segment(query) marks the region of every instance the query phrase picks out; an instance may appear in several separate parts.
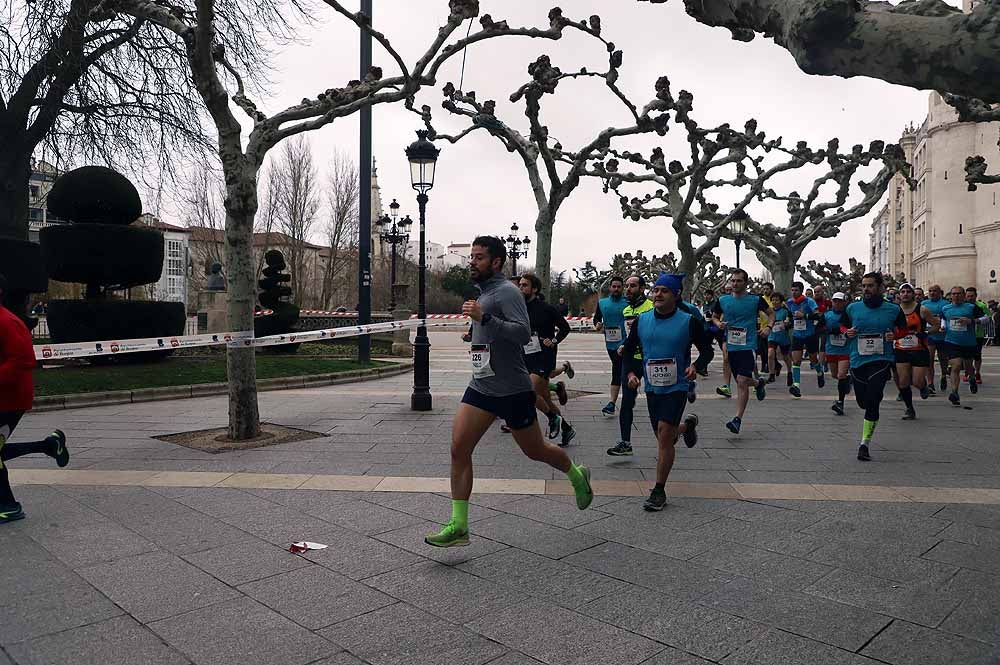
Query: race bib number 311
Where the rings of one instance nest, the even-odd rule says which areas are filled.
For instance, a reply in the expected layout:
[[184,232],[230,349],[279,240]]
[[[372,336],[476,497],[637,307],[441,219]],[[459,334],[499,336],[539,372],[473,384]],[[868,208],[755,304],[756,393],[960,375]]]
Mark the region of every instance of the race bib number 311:
[[668,359],[649,359],[646,366],[648,383],[653,386],[662,387],[668,387],[676,384],[678,378],[676,361],[672,358]]
[[604,330],[605,338],[606,342],[612,343],[616,343],[622,341],[622,331],[620,327],[605,327]]

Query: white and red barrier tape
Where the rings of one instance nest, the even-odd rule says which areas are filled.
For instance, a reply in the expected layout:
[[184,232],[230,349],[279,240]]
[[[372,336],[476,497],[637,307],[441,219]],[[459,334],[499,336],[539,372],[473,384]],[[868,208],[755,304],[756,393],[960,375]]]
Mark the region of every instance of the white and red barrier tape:
[[[184,336],[114,340],[57,344],[34,345],[36,361],[123,354],[147,351],[157,351],[218,345],[259,347],[348,337],[387,332],[400,329],[420,327],[421,320],[387,322],[360,326],[349,326],[319,330],[298,332],[254,338],[252,332],[231,332]],[[426,323],[430,326],[440,326],[444,323]]]

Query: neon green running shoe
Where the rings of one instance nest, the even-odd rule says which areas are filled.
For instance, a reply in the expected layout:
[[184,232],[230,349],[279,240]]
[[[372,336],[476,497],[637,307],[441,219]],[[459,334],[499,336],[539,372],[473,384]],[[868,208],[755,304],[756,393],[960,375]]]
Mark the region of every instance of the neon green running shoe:
[[593,499],[593,491],[590,482],[590,470],[585,466],[579,465],[580,477],[577,481],[571,481],[575,492],[577,506],[579,510],[583,510],[590,506]]
[[450,520],[438,533],[429,535],[425,537],[425,543],[435,547],[442,547],[469,546],[469,533],[468,529],[461,530]]
[[0,504],[0,523],[11,522],[24,519],[25,515],[19,503],[15,502],[14,503],[4,504]]

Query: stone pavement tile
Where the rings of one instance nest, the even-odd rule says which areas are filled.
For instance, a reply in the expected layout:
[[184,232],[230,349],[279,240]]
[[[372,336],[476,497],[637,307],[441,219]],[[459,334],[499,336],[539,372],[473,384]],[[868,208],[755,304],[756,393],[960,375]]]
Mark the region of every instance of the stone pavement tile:
[[433,477],[416,477],[386,476],[374,489],[379,492],[446,492],[450,491],[450,479],[446,477],[437,478]]
[[0,644],[9,644],[97,622],[122,614],[122,610],[89,585],[81,583],[71,586],[47,589],[23,595],[9,595],[6,588],[0,599]]
[[366,665],[365,663],[348,652],[346,651],[342,651],[333,655],[315,662],[310,665]]
[[0,588],[4,590],[0,601],[1,605],[4,597],[14,597],[31,594],[47,590],[75,586],[86,586],[86,582],[66,565],[40,547],[28,535],[33,529],[29,519],[4,525],[0,532],[0,550],[4,561],[0,568]]
[[350,493],[340,492],[296,490],[272,493],[265,496],[271,500],[282,503],[290,509],[331,524],[369,535],[392,530],[419,522],[420,518],[370,502],[356,499]]
[[[451,499],[438,494],[428,493],[421,493],[369,492],[364,495],[366,501],[431,521],[447,518],[451,513]],[[471,505],[469,512],[470,523],[496,516],[500,513],[492,509]]]
[[178,489],[167,495],[182,504],[200,512],[217,518],[247,512],[266,510],[277,507],[277,504],[239,489],[211,487],[207,488],[186,488]]
[[881,542],[852,539],[836,539],[827,542],[805,556],[810,560],[896,582],[903,584],[924,583],[939,585],[951,578],[958,569],[957,566],[930,561],[919,557],[920,552],[909,545],[896,541]]
[[527,518],[565,529],[571,529],[606,517],[608,514],[593,508],[583,511],[578,510],[575,505],[550,500],[544,497],[527,497],[517,501],[505,504],[502,509],[503,512]]
[[368,491],[372,490],[382,481],[381,477],[373,476],[330,475],[315,475],[299,488],[309,490]]
[[1000,574],[1000,550],[986,547],[944,540],[924,554],[924,558],[932,560],[990,573]]
[[[475,475],[480,478],[501,479],[524,479],[549,480],[556,477],[561,480],[565,478],[564,474],[543,464],[534,463],[529,465],[521,464],[512,465],[508,464],[475,465]],[[450,466],[442,465],[442,466],[429,468],[425,475],[447,477],[450,471]]]
[[934,516],[941,519],[995,529],[1000,529],[1000,506],[982,505],[947,505]]
[[252,473],[234,473],[218,484],[219,487],[278,489],[295,489],[311,478],[312,474],[304,473],[271,474],[267,473],[256,474]]
[[[15,491],[18,500],[33,524],[83,524],[104,522],[106,518],[103,514],[89,505],[83,504],[64,491],[74,488],[35,485],[17,487]],[[15,470],[11,469],[12,482]]]
[[489,663],[489,665],[542,665],[542,663],[519,652],[511,651],[505,655]]
[[515,549],[509,549],[474,559],[458,566],[459,570],[505,585],[527,595],[531,595],[568,608],[575,608],[607,594],[623,590],[627,585],[621,581],[559,561],[554,561],[532,553]]
[[182,506],[183,512],[177,513],[169,512],[162,515],[128,522],[129,527],[162,548],[176,554],[188,554],[230,543],[246,540],[247,536],[245,532],[214,518]]
[[239,596],[237,592],[175,556],[164,552],[156,552],[118,561],[79,569],[80,575],[123,609],[141,622],[146,623],[203,607]]
[[960,596],[963,600],[959,606],[940,626],[941,630],[993,644],[1000,645],[1000,577],[994,576],[977,571],[961,570],[954,579],[950,580],[945,590]]
[[720,662],[724,665],[876,665],[876,661],[844,650],[782,631],[772,629],[728,656]]
[[[424,539],[427,535],[440,531],[442,523],[427,521],[392,531],[378,534],[376,542],[383,541],[395,546],[391,549],[401,548],[412,554],[413,561],[418,559],[415,555],[449,565],[457,565],[488,554],[508,549],[507,545],[482,536],[473,525],[471,529],[470,545],[464,547],[444,548],[434,547],[425,543]],[[402,566],[393,566],[394,569]]]
[[745,482],[733,483],[733,487],[740,496],[745,499],[805,499],[822,500],[828,498],[810,484],[803,484],[789,481],[779,480],[759,483]]
[[[934,546],[941,539],[920,530],[900,516],[870,519],[859,514],[852,518],[837,516],[824,518],[820,521],[801,530],[804,533],[817,536],[828,540],[839,539],[852,539],[878,542],[893,541],[910,544],[915,555]],[[945,524],[938,530],[943,530]]]
[[1000,651],[995,647],[940,631],[926,628],[902,621],[896,620],[885,630],[875,637],[860,653],[893,665],[911,665],[917,663],[921,665],[995,665],[1000,659]]
[[662,650],[663,646],[653,641],[570,611],[537,600],[494,612],[468,624],[467,627],[489,638],[551,665],[628,665],[640,663]]
[[817,562],[741,545],[723,545],[691,559],[691,561],[708,567],[765,582],[791,590],[801,590],[833,571],[831,567]]
[[557,559],[588,548],[603,542],[602,538],[578,531],[569,530],[510,514],[502,514],[495,517],[475,522],[475,533],[486,538],[551,558]]
[[650,513],[642,509],[643,501],[632,498],[626,498],[600,506],[601,512],[610,513],[624,517],[642,521],[650,526],[655,524],[663,527],[684,530],[693,530],[704,524],[720,519],[718,515],[693,509],[681,503],[668,498],[669,503],[665,509],[658,513]]
[[282,615],[311,630],[322,628],[366,613],[397,602],[394,598],[321,566],[310,566],[239,586],[239,590]]
[[231,515],[221,518],[225,523],[277,545],[284,546],[292,542],[304,540],[314,540],[312,534],[330,530],[331,524],[318,518],[285,506],[280,506],[266,510]]
[[652,555],[647,551],[632,548],[616,543],[607,543],[565,558],[562,562],[644,587],[666,592],[673,600],[692,600],[721,589],[731,580],[733,576],[692,563],[663,556]]
[[152,623],[148,626],[169,644],[189,657],[195,665],[304,665],[341,650],[338,646],[320,637],[251,599],[242,597]]
[[576,531],[587,533],[600,538],[681,560],[686,560],[717,547],[722,543],[706,536],[674,528],[668,525],[659,524],[655,517],[671,512],[667,510],[662,513],[636,512],[626,517],[613,516],[578,527]]
[[[61,665],[67,663],[94,663],[122,665],[187,665],[190,661],[177,651],[164,644],[160,638],[130,617],[123,616],[69,630],[63,632],[11,645],[7,648],[20,665]],[[0,663],[4,662],[0,654]]]
[[390,596],[454,623],[465,623],[510,606],[525,602],[527,597],[507,587],[436,562],[427,561],[367,579],[363,583]]
[[32,532],[31,537],[54,556],[72,568],[95,563],[111,561],[158,550],[156,545],[138,534],[109,520],[98,523],[78,524],[74,523],[50,524],[38,524]]
[[893,620],[866,610],[833,602],[803,593],[783,590],[772,585],[757,582],[743,578],[737,578],[721,589],[701,599],[700,603],[720,611],[733,614],[852,651],[858,650]]
[[[917,582],[904,584],[852,571],[837,570],[805,589],[805,593],[865,609],[930,627],[936,627],[961,601],[955,594],[943,591],[933,584]],[[873,559],[873,568],[878,566],[877,560]]]
[[453,665],[481,665],[493,661],[507,651],[505,647],[483,638],[471,631],[433,616],[404,603],[398,603],[334,625],[318,632],[320,635],[340,645],[364,661],[373,665],[407,665],[432,662]]
[[1000,528],[990,528],[962,522],[955,522],[939,534],[942,539],[970,544],[1000,550]]
[[235,586],[308,566],[309,562],[283,548],[258,540],[248,540],[242,542],[232,543],[215,548],[184,556],[185,560],[230,586]]
[[724,517],[693,530],[696,534],[789,555],[803,557],[822,546],[828,541],[812,535],[786,529],[776,528],[737,519]]
[[711,662],[677,649],[670,647],[665,648],[665,649],[646,661],[643,661],[641,665],[712,665]]
[[705,659],[718,660],[765,632],[767,626],[687,602],[675,602],[654,591],[637,587],[631,587],[621,592],[609,595],[594,601],[578,609],[580,613],[642,635]]
[[358,476],[366,474],[372,467],[372,463],[360,462],[345,462],[318,460],[294,461],[279,462],[269,470],[271,474],[287,474],[296,475],[300,474],[311,475],[315,474],[328,475]]
[[822,516],[807,512],[787,509],[765,503],[770,500],[745,500],[689,499],[682,502],[684,506],[698,511],[765,525],[771,528],[781,528],[791,530],[798,530],[822,520]]
[[0,647],[0,665],[13,665],[12,661],[11,661]]

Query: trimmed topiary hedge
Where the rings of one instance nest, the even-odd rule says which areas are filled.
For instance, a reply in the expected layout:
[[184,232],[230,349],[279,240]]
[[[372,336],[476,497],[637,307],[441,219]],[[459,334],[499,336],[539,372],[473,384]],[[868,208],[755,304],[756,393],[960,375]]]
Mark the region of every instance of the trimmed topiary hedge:
[[163,233],[154,229],[104,224],[48,226],[40,231],[42,255],[49,276],[55,280],[124,288],[157,282],[161,275],[164,256]]
[[[183,303],[127,300],[54,300],[49,302],[47,320],[51,339],[55,343],[61,343],[135,338],[170,337],[184,335],[186,315]],[[160,352],[145,352],[90,358],[91,362],[109,362],[132,363],[164,358],[171,354],[172,350]]]
[[121,174],[102,166],[85,166],[63,174],[54,183],[46,198],[47,209],[53,215],[82,224],[96,223],[118,225],[129,225],[142,214],[142,205],[138,192],[132,183]]

